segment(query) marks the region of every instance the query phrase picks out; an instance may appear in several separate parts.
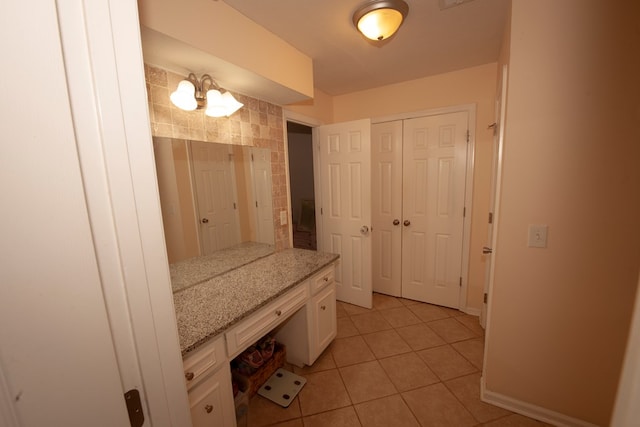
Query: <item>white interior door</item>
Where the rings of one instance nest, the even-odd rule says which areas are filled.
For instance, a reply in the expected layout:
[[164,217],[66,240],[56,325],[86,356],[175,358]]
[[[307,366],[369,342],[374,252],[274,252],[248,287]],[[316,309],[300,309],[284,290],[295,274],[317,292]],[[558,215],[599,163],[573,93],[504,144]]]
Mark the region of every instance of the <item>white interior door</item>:
[[340,254],[340,260],[336,268],[337,299],[364,307],[372,308],[371,261],[371,239],[370,235],[371,219],[371,174],[370,140],[371,124],[369,119],[317,127],[313,130],[317,133],[320,150],[320,165],[321,211],[317,217],[323,222],[320,243],[320,250]]
[[500,89],[496,103],[496,121],[494,129],[493,154],[492,167],[492,178],[490,200],[490,207],[488,233],[488,243],[483,249],[484,256],[487,257],[485,265],[486,265],[484,290],[484,299],[481,311],[480,319],[480,323],[483,328],[486,328],[487,311],[488,299],[490,284],[493,279],[494,260],[493,251],[497,237],[497,227],[495,226],[498,215],[498,209],[497,200],[499,200],[502,165],[502,154],[504,131],[505,110],[507,77],[507,68],[505,65],[502,71]]
[[402,292],[401,280],[402,244],[402,120],[373,124],[371,128],[372,166],[372,281],[373,291],[395,296],[401,296]]
[[272,196],[271,152],[270,149],[251,147],[252,165],[253,187],[255,200],[256,212],[257,233],[256,240],[261,243],[274,244],[274,226]]
[[451,113],[405,120],[403,136],[403,221],[402,252],[403,256],[402,279],[402,293],[404,297],[455,308],[459,307],[459,301],[462,272],[462,260],[467,142],[468,138],[468,112]]
[[195,193],[196,195],[202,255],[207,255],[217,250],[229,247],[240,243],[240,237],[235,200],[237,199],[233,164],[228,146],[197,141],[191,141],[191,151],[194,170]]

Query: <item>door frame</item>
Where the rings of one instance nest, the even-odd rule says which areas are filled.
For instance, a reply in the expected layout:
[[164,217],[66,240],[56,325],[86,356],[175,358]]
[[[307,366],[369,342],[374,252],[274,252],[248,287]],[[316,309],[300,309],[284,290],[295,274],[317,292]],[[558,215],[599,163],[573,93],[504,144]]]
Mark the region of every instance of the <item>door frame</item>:
[[371,119],[371,124],[393,121],[460,112],[466,112],[468,115],[468,120],[469,140],[467,146],[466,173],[465,186],[465,206],[466,212],[463,221],[463,241],[461,267],[461,272],[462,284],[460,289],[459,302],[459,310],[472,315],[480,315],[480,309],[468,309],[467,304],[470,251],[471,224],[473,209],[472,210],[473,190],[473,180],[475,156],[476,103],[472,104],[463,104],[455,106],[430,109],[377,117]]
[[[289,213],[292,214],[291,188],[291,179],[289,171],[289,159],[287,126],[287,122],[293,122],[313,128],[326,124],[321,121],[290,110],[283,109],[284,148],[285,160],[285,175],[287,186],[287,208]],[[318,199],[318,195],[321,194],[321,189],[319,172],[320,168],[319,149],[319,142],[313,132],[312,136],[313,158],[314,177],[315,211],[318,212],[322,201]],[[292,221],[288,221],[289,235],[289,246],[293,248],[293,230]],[[316,220],[316,237],[323,234],[322,221],[321,221]],[[317,239],[317,251],[323,251],[321,239]]]

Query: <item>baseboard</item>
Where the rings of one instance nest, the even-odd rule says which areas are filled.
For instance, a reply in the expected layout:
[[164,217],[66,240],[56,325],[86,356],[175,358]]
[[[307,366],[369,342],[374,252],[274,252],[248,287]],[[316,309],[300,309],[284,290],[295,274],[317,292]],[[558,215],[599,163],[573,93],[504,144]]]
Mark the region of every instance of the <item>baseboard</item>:
[[562,414],[545,408],[522,401],[494,392],[490,391],[486,389],[484,376],[482,376],[480,384],[481,386],[481,400],[485,402],[508,410],[519,414],[561,427],[598,427],[591,423]]
[[465,309],[461,308],[460,311],[470,315],[477,316],[479,317],[481,313],[481,309],[475,308],[466,307]]

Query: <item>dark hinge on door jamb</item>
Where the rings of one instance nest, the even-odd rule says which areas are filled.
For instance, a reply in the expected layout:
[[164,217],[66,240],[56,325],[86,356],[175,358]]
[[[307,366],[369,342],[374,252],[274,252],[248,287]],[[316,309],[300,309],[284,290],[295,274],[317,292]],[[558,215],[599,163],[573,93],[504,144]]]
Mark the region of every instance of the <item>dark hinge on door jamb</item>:
[[462,284],[462,277],[460,277],[459,280],[459,285],[461,288]]
[[488,294],[486,293],[484,293],[483,302],[486,304],[488,301]]
[[466,217],[466,207],[463,207],[463,217]]
[[493,223],[493,212],[489,212],[488,219],[488,223],[491,224]]
[[471,131],[467,130],[466,135],[466,142],[469,143],[470,141],[470,132]]
[[131,427],[139,427],[143,426],[144,422],[144,418],[139,391],[135,389],[131,389],[124,394],[125,401],[129,417]]

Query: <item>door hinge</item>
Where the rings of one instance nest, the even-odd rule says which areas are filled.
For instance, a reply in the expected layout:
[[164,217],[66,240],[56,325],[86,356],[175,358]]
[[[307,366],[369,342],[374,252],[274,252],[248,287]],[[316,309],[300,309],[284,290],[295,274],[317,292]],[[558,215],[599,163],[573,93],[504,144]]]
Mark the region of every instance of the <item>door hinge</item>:
[[466,217],[466,207],[463,207],[463,218]]
[[321,206],[320,210],[320,214],[323,215],[323,210]]
[[469,143],[470,141],[470,132],[468,129],[466,132],[466,142]]
[[257,209],[258,207],[258,203],[256,200],[255,205]]
[[237,206],[235,202],[233,204],[233,209],[236,210],[237,208]]
[[139,427],[143,426],[144,422],[144,416],[141,403],[140,395],[139,391],[135,389],[131,389],[124,394],[125,401],[129,417],[131,427]]
[[253,163],[254,160],[254,156],[252,152],[251,154],[251,160]]
[[488,294],[486,293],[484,293],[483,300],[484,303],[486,304],[488,301]]
[[493,212],[489,212],[488,219],[488,223],[491,224],[493,223]]
[[459,286],[462,287],[462,277],[460,277],[459,280]]

